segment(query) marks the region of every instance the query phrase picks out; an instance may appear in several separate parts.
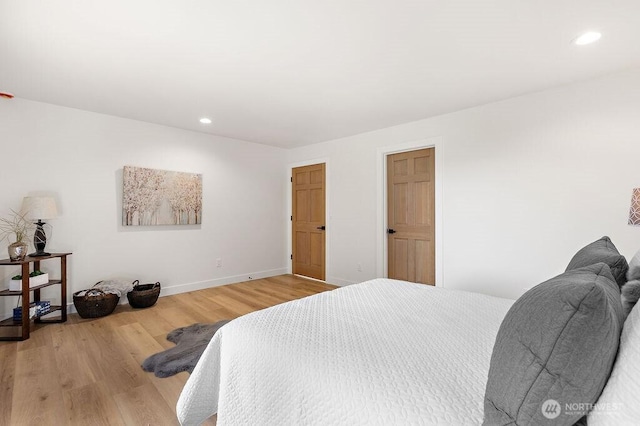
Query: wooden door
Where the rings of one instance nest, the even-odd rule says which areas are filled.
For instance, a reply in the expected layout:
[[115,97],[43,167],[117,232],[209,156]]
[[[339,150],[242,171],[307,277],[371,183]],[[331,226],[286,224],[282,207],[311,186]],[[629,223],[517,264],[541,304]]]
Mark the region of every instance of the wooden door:
[[325,281],[325,164],[318,164],[309,166],[294,168],[292,172],[292,184],[293,188],[292,201],[292,249],[293,273]]
[[435,285],[435,173],[434,148],[420,150],[390,155],[387,158],[388,238],[388,277],[413,282]]

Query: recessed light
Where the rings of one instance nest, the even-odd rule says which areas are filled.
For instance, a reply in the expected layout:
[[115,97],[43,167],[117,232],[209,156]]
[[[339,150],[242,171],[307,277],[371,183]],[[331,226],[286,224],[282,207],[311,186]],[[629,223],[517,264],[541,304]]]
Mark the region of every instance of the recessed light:
[[205,124],[211,124],[212,122],[212,120],[208,118],[202,118],[198,121],[200,121],[200,123]]
[[589,31],[584,33],[578,37],[574,40],[574,44],[579,45],[585,45],[593,43],[597,41],[601,38],[602,34],[598,32],[593,31]]

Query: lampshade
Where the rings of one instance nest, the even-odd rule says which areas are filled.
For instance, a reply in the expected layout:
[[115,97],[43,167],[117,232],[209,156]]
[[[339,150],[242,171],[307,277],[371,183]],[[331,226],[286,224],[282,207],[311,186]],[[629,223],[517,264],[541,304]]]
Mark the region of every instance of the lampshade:
[[640,225],[640,188],[633,189],[629,218],[628,225]]
[[57,207],[54,198],[50,197],[24,197],[22,203],[21,214],[24,214],[27,219],[39,220],[42,219],[51,219],[57,217]]

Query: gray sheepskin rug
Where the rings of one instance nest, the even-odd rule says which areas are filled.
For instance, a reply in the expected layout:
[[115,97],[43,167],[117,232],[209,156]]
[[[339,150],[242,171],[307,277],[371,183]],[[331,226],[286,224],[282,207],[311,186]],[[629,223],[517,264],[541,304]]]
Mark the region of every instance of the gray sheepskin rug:
[[211,324],[205,324],[199,323],[176,329],[167,334],[167,340],[176,344],[176,346],[148,357],[142,364],[143,370],[154,373],[158,377],[165,378],[184,371],[191,373],[195,367],[206,347],[218,329],[231,320],[224,320]]

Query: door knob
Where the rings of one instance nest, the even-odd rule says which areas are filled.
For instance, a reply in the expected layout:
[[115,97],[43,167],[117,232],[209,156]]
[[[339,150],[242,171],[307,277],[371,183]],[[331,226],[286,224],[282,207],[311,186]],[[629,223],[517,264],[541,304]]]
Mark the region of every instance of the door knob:
[[320,226],[315,229],[322,230],[326,230],[326,228],[323,224],[323,226]]
[[393,229],[390,228],[387,230],[388,234],[393,234],[397,232]]

